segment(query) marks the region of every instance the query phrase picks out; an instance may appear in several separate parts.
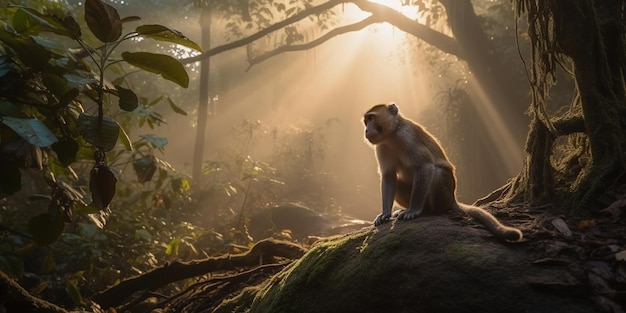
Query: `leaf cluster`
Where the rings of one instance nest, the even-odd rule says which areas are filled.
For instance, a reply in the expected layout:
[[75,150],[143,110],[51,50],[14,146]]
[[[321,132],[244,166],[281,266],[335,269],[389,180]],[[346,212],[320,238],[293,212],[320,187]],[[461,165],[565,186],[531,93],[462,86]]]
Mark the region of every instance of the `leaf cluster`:
[[[15,194],[23,187],[22,170],[35,169],[41,172],[51,193],[47,212],[33,218],[28,227],[33,239],[40,245],[48,244],[60,236],[66,222],[72,222],[74,211],[105,216],[116,190],[116,184],[119,174],[109,167],[107,154],[121,143],[126,151],[133,152],[134,146],[118,120],[105,114],[118,111],[139,115],[140,126],[146,123],[152,128],[165,120],[150,107],[165,99],[176,113],[187,114],[169,98],[161,97],[152,102],[136,94],[126,82],[125,74],[111,81],[107,79],[114,68],[118,70],[123,63],[147,72],[154,73],[182,87],[188,87],[189,77],[183,65],[171,56],[147,52],[119,51],[123,42],[131,43],[139,37],[177,44],[200,51],[199,46],[179,32],[161,25],[139,25],[132,31],[124,34],[124,25],[141,20],[135,16],[121,18],[115,8],[99,0],[87,0],[84,4],[84,19],[80,20],[70,13],[54,6],[33,7],[19,3],[11,4],[0,13],[7,18],[0,21],[0,174],[3,178],[0,184],[0,199]],[[165,144],[150,136],[141,140],[135,145],[142,146],[142,140],[151,143],[153,148],[162,149]],[[138,164],[146,156],[141,153],[130,153]],[[90,171],[80,171],[90,159],[94,162]],[[117,152],[112,155],[116,162],[123,153]],[[149,180],[148,175],[142,171],[141,181]]]

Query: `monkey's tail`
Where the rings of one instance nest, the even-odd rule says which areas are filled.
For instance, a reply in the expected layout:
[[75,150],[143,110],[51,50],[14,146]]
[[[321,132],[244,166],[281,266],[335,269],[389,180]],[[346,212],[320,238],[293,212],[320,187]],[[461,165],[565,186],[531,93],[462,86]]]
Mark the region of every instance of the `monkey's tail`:
[[456,209],[466,213],[476,220],[482,224],[492,233],[496,236],[502,239],[509,241],[517,241],[521,240],[523,236],[521,231],[519,229],[503,225],[489,212],[481,208],[474,206],[461,203],[456,203],[452,206]]

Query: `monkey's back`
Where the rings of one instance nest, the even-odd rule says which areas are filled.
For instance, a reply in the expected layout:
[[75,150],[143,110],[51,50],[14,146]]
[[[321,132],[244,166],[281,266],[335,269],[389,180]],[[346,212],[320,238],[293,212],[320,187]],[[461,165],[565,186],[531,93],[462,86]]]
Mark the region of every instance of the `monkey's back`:
[[431,189],[438,191],[429,194],[423,210],[425,214],[436,214],[450,210],[456,200],[455,196],[456,182],[454,167],[449,161],[438,140],[420,125],[408,119],[399,117],[395,138],[391,138],[388,144],[377,145],[377,151],[381,173],[386,172],[384,166],[394,166],[397,177],[397,186],[395,200],[399,205],[408,208],[413,188],[413,177],[420,168],[432,164],[436,168]]

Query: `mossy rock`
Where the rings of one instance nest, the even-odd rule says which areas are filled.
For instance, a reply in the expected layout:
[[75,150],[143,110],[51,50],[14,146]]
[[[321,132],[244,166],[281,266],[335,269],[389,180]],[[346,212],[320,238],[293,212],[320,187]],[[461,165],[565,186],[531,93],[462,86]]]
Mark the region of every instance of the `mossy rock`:
[[225,301],[215,312],[327,313],[336,312],[508,312],[595,312],[591,299],[579,295],[540,290],[531,286],[539,279],[549,282],[572,281],[566,269],[534,266],[522,247],[523,243],[504,243],[497,240],[484,230],[461,225],[445,217],[427,217],[408,222],[390,223],[377,228],[369,227],[357,232],[325,241],[318,244],[303,257],[274,277],[260,288],[247,290],[239,297]]

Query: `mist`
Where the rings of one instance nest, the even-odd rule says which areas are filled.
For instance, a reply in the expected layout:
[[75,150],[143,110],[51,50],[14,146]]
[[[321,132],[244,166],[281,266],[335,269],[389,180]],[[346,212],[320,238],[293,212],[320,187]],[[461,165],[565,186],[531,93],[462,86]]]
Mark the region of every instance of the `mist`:
[[[375,104],[396,102],[404,116],[423,124],[439,138],[457,168],[459,182],[458,193],[461,201],[471,202],[503,184],[505,180],[478,173],[476,169],[466,169],[461,165],[477,163],[472,158],[497,158],[503,153],[511,153],[520,157],[513,157],[507,168],[498,168],[499,177],[511,177],[519,171],[516,165],[521,165],[521,149],[517,141],[509,138],[510,146],[504,147],[500,154],[485,149],[494,138],[487,138],[475,147],[476,151],[466,155],[454,151],[461,138],[431,112],[442,102],[435,99],[445,85],[452,83],[418,55],[417,40],[387,24],[372,25],[361,31],[340,35],[315,48],[301,52],[284,53],[250,67],[247,61],[245,47],[212,56],[210,89],[215,114],[209,117],[204,154],[204,160],[219,161],[229,157],[224,152],[237,146],[238,153],[269,164],[276,161],[276,141],[281,135],[298,133],[310,135],[301,138],[316,149],[313,159],[301,166],[310,166],[312,171],[324,172],[326,177],[320,189],[324,191],[325,203],[332,203],[332,208],[317,206],[319,201],[309,201],[299,193],[293,197],[283,197],[282,201],[299,202],[319,211],[336,211],[363,219],[372,219],[380,210],[380,191],[376,160],[372,147],[363,139],[362,114]],[[186,117],[163,109],[167,123],[153,130],[140,129],[138,133],[149,132],[168,138],[169,142],[162,158],[183,172],[190,173],[196,133],[197,86],[199,79],[197,63],[187,66],[191,78],[190,89],[182,92],[178,99],[180,105],[190,112]],[[200,42],[199,28],[196,17],[171,16],[165,20],[193,40]],[[164,19],[164,12],[138,12],[146,22],[157,22]],[[212,47],[227,41],[226,34],[218,33],[213,36]],[[242,136],[241,132],[253,125],[255,130]],[[461,72],[467,71],[459,61],[455,66]],[[491,135],[498,137],[502,131],[492,130]],[[489,116],[483,108],[480,116]]]

